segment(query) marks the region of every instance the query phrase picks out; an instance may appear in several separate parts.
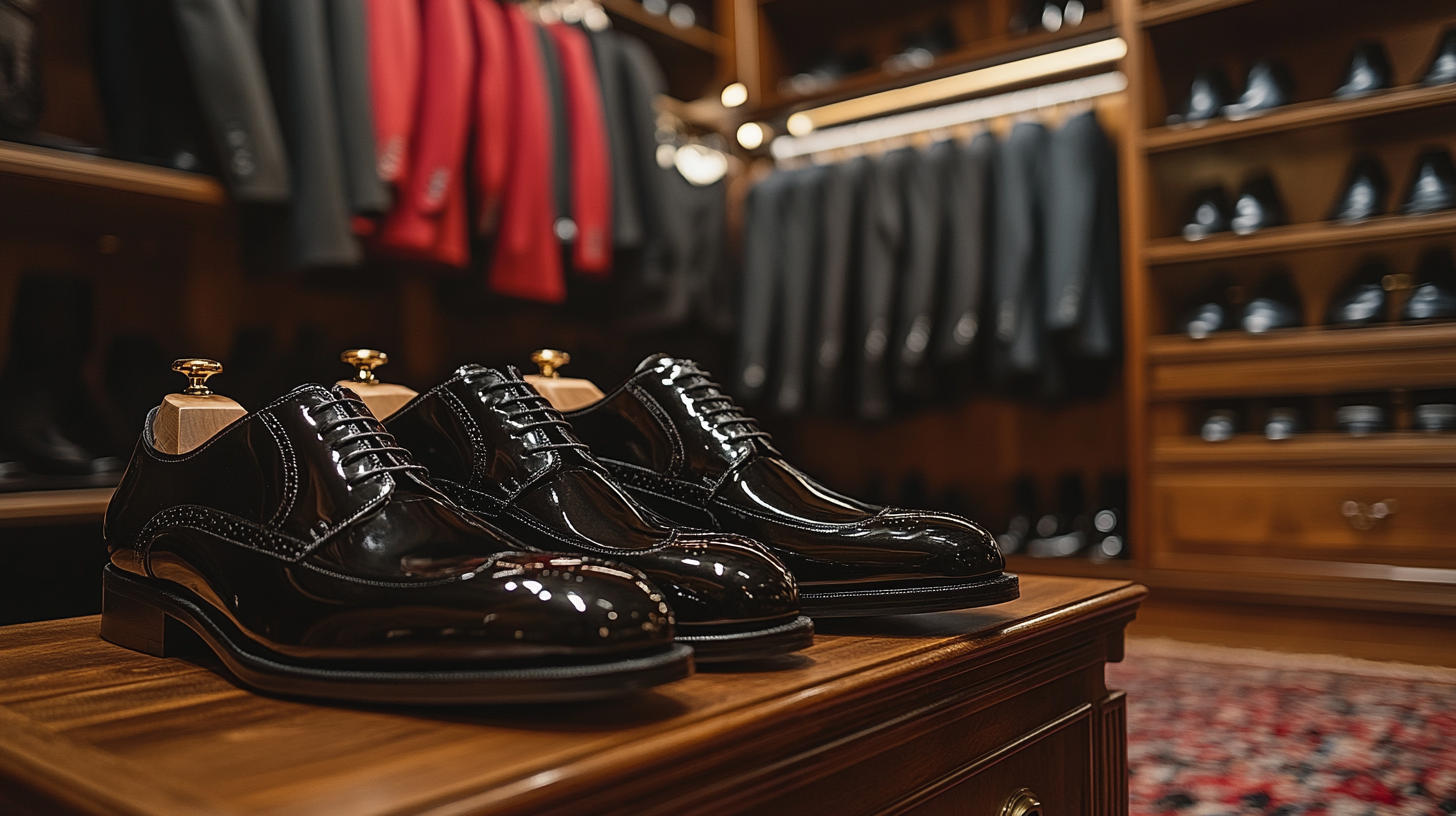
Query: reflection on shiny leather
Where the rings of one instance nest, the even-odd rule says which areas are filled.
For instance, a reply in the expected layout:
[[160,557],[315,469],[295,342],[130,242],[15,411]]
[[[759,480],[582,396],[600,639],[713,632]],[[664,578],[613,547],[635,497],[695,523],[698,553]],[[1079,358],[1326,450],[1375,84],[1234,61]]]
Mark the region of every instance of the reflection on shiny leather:
[[[114,567],[187,590],[262,648],[290,658],[329,661],[499,661],[508,665],[545,657],[590,658],[670,645],[673,632],[671,613],[661,594],[640,573],[587,558],[518,552],[514,542],[460,510],[432,486],[419,466],[348,390],[306,385],[238,422],[188,454],[173,457],[157,451],[145,433],[106,515],[106,535]],[[539,588],[534,593],[519,591],[528,581]]]
[[[639,365],[637,374],[596,404],[567,414],[579,434],[632,494],[651,509],[676,521],[742,534],[762,542],[792,570],[805,591],[860,587],[877,581],[887,587],[903,581],[940,580],[999,575],[1005,563],[991,535],[973,522],[948,514],[881,508],[832,492],[784,460],[764,431],[692,362],[656,354]],[[633,455],[633,449],[615,443],[622,428],[631,426],[630,435],[643,440],[642,450],[670,449],[682,452],[670,462]]]
[[[675,612],[681,638],[701,632],[753,631],[772,621],[793,621],[799,612],[795,582],[785,566],[755,543],[739,536],[680,530],[648,512],[624,492],[573,433],[566,420],[515,373],[465,365],[448,381],[423,394],[388,419],[387,427],[429,467],[433,479],[459,503],[527,547],[590,553],[641,569],[662,589]],[[672,467],[679,446],[661,443],[624,426],[625,432],[612,436],[617,449]],[[703,431],[711,432],[711,418],[701,417]],[[703,459],[701,451],[688,456]]]

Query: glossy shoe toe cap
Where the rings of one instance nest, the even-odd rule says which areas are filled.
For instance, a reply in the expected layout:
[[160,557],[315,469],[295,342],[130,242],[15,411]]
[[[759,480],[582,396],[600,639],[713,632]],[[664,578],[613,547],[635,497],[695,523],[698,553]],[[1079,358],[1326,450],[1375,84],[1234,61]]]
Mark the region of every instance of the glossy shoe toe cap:
[[790,571],[776,558],[751,539],[715,533],[679,533],[674,542],[656,554],[657,567],[669,575],[658,577],[657,570],[644,564],[644,568],[669,596],[668,601],[680,622],[686,624],[730,624],[736,621],[761,621],[795,615],[800,611],[796,583]]
[[974,522],[951,514],[888,508],[876,518],[886,535],[893,537],[900,548],[918,552],[924,556],[923,568],[928,573],[949,576],[972,576],[1000,572],[1006,564],[993,535]]

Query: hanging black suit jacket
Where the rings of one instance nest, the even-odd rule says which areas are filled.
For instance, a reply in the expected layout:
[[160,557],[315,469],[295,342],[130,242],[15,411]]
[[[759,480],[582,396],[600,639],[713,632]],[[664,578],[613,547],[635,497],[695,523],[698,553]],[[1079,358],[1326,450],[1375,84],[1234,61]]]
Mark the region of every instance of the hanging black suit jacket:
[[825,188],[829,169],[820,165],[792,171],[783,212],[777,252],[779,259],[779,297],[776,352],[777,372],[774,406],[781,413],[796,414],[804,407],[807,395],[807,373],[811,352],[813,305],[822,253],[821,237],[825,202]]
[[959,392],[972,385],[974,351],[981,333],[987,281],[987,264],[992,255],[991,203],[994,196],[994,168],[997,161],[998,142],[991,132],[981,132],[964,148],[945,143],[937,147],[946,165],[947,183],[944,202],[946,244],[942,271],[944,286],[935,344],[935,357],[948,390]]
[[1048,363],[1044,325],[1044,220],[1046,155],[1049,136],[1045,127],[1035,122],[1018,122],[1000,150],[997,172],[994,257],[991,286],[993,332],[992,369],[1000,387],[1012,391],[1034,390]]
[[814,340],[811,350],[811,395],[815,410],[825,413],[842,412],[847,397],[845,368],[846,346],[854,333],[857,299],[850,296],[857,291],[859,257],[861,248],[858,232],[865,195],[864,186],[873,165],[869,158],[861,156],[832,166],[825,183],[821,238],[821,253]]
[[915,149],[907,147],[891,151],[876,164],[865,188],[865,203],[861,213],[861,263],[859,287],[859,316],[857,330],[857,413],[863,420],[887,419],[893,407],[887,362],[891,345],[898,275],[904,255],[905,216],[903,206],[904,179],[916,159]]

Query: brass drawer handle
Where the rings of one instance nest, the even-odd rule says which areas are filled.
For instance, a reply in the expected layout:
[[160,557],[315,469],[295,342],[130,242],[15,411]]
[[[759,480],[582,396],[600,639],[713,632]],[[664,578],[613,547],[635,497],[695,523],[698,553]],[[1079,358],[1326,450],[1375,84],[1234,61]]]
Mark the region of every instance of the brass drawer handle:
[[1392,499],[1386,499],[1369,505],[1351,500],[1344,501],[1341,506],[1341,513],[1353,528],[1364,531],[1372,529],[1376,524],[1395,513],[1398,503]]
[[1042,816],[1042,805],[1037,796],[1030,789],[1022,787],[1014,791],[1006,801],[1000,811],[999,816]]

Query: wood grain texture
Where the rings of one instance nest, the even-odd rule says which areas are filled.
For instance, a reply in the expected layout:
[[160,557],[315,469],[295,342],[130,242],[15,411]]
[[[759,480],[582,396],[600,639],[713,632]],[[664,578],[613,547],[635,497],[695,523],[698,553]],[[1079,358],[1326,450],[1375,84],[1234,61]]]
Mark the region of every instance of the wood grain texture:
[[169,394],[164,397],[153,422],[156,449],[174,455],[186,453],[202,445],[224,428],[246,415],[247,411],[234,401],[220,395],[196,396]]
[[51,149],[10,143],[0,143],[0,174],[87,188],[97,188],[214,206],[223,205],[226,197],[221,183],[215,178],[137,163]]
[[561,377],[549,378],[538,375],[525,375],[523,378],[534,387],[559,411],[569,411],[584,407],[602,399],[604,394],[592,381],[583,379]]
[[[945,614],[828,622],[813,649],[746,672],[704,674],[616,704],[420,709],[315,705],[254,695],[191,661],[154,659],[99,640],[94,617],[0,629],[0,811],[12,803],[45,801],[54,813],[383,814],[786,812],[816,803],[847,813],[877,811],[966,768],[1029,735],[1028,754],[1066,749],[1036,739],[1046,726],[1097,705],[1106,695],[1100,668],[1109,656],[1120,656],[1121,632],[1146,591],[1126,582],[1040,577],[1024,581],[1022,600],[996,607]],[[1091,777],[1068,788],[1039,764],[994,764],[1010,780],[1041,773],[1043,785],[1070,791],[1065,814],[1083,813]]]
[[390,383],[362,384],[355,380],[339,380],[336,384],[349,389],[359,396],[376,418],[383,420],[391,415],[417,396],[418,392],[406,386]]
[[110,487],[20,492],[0,495],[0,523],[35,523],[51,521],[64,521],[74,523],[98,520],[103,516],[115,488]]

